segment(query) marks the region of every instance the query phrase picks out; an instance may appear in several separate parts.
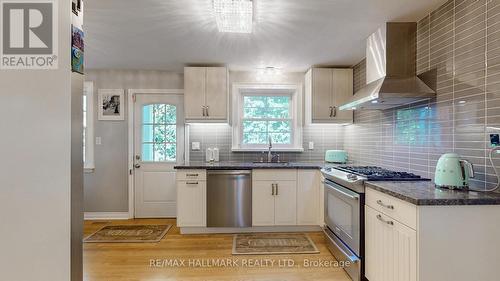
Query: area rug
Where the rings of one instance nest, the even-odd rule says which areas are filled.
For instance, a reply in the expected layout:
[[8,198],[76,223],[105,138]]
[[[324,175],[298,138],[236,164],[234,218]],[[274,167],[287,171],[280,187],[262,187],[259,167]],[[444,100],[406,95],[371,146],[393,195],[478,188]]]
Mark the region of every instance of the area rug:
[[250,234],[235,234],[233,240],[233,246],[232,255],[253,255],[276,254],[310,254],[319,253],[319,251],[311,239],[306,234],[286,233],[254,233]]
[[111,226],[106,226],[84,239],[84,242],[89,243],[114,243],[118,242],[127,243],[146,243],[159,242],[165,235],[171,227],[171,225],[109,225]]

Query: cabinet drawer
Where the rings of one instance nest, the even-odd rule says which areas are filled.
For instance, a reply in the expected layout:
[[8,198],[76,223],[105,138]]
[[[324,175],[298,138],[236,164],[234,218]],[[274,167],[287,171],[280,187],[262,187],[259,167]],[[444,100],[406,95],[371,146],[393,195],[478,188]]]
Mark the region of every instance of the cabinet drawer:
[[176,179],[179,180],[206,180],[206,170],[200,170],[177,170],[176,175]]
[[414,229],[416,229],[416,225],[417,209],[416,205],[409,203],[397,198],[388,195],[372,189],[368,187],[366,190],[366,205]]
[[297,177],[297,170],[295,169],[257,169],[253,170],[252,175],[253,180],[259,180],[280,181],[296,181]]

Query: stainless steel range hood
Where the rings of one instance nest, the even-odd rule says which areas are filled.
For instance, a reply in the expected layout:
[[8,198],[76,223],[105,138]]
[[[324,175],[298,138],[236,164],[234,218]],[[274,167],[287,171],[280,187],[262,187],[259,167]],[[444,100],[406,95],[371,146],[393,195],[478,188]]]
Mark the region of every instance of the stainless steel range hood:
[[349,102],[339,107],[340,110],[364,109],[385,109],[392,108],[424,100],[435,97],[435,92],[416,75],[416,38],[417,26],[415,22],[393,23],[391,22],[380,28],[367,39],[366,56],[366,79],[367,85],[355,93]]

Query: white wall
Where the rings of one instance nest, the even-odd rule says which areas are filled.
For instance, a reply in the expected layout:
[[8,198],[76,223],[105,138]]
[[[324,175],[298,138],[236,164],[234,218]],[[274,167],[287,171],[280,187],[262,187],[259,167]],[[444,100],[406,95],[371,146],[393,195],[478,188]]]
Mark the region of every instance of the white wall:
[[70,281],[70,206],[71,188],[70,183],[71,107],[70,36],[70,1],[59,1],[59,69],[48,71],[8,71],[0,70],[0,154],[2,158],[0,165],[0,280],[17,281]]
[[[84,175],[84,208],[85,212],[128,212],[128,164],[127,160],[128,154],[128,113],[126,113],[124,121],[97,121],[97,110],[94,110],[94,121],[95,137],[101,137],[102,145],[95,145],[95,171]],[[85,80],[94,82],[94,104],[97,105],[97,92],[99,88],[110,88],[131,89],[183,89],[183,74],[162,71],[130,70],[87,70]]]

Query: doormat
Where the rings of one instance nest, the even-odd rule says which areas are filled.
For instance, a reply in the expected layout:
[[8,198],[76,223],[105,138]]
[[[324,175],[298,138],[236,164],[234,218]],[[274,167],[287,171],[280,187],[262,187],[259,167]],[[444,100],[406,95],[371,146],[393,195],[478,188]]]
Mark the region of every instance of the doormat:
[[109,225],[111,226],[106,226],[84,239],[84,242],[89,243],[114,243],[118,242],[127,243],[150,243],[159,242],[165,235],[171,227],[173,225]]
[[253,255],[276,254],[313,254],[320,253],[313,241],[305,234],[283,233],[255,233],[251,234],[235,234],[233,240],[233,246],[232,255]]

